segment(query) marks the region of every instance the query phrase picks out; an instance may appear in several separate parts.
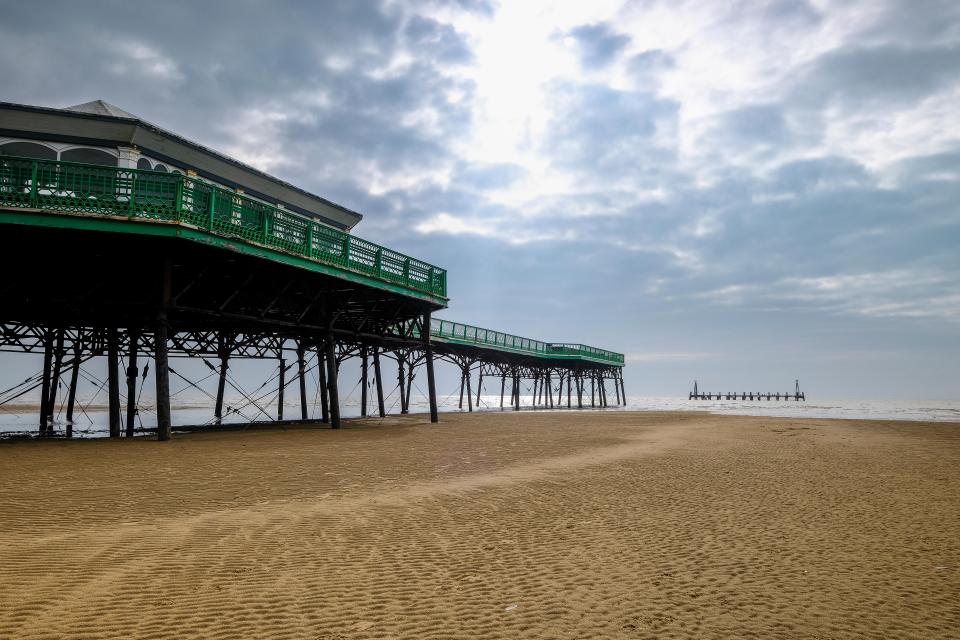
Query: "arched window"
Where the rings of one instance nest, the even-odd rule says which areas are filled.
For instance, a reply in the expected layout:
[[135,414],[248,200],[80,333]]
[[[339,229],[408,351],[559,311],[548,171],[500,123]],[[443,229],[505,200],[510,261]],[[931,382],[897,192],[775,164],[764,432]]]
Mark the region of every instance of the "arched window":
[[56,151],[44,145],[30,142],[10,142],[0,146],[0,155],[19,156],[45,160],[56,160]]
[[155,171],[164,171],[164,172],[168,171],[167,167],[165,165],[161,164],[158,163],[154,168]]
[[17,198],[25,198],[30,192],[30,185],[33,178],[32,162],[26,161],[4,161],[5,156],[25,157],[40,160],[56,160],[56,152],[47,146],[30,142],[10,142],[0,146],[0,167],[2,167],[2,177],[0,177],[0,191],[12,194],[18,194]]
[[151,164],[149,160],[141,157],[137,163],[137,169],[144,170],[149,170],[152,168]]
[[75,168],[63,174],[58,185],[61,190],[72,192],[79,198],[96,197],[116,197],[117,193],[116,174],[112,171],[106,171],[96,167],[118,167],[118,158],[102,150],[87,148],[76,148],[61,152],[61,160],[66,161],[94,165],[88,168]]
[[116,167],[118,163],[116,157],[104,151],[90,148],[76,148],[65,151],[61,153],[61,160],[66,161]]

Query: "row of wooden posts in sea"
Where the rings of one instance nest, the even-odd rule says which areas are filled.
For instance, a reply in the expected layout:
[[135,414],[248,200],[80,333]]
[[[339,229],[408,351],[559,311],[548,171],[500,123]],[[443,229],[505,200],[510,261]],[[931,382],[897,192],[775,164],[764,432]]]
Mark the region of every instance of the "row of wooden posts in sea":
[[697,381],[694,381],[694,387],[688,396],[688,400],[742,400],[757,401],[764,400],[769,401],[774,400],[778,401],[783,400],[805,401],[805,393],[799,390],[799,383],[797,379],[795,382],[795,388],[793,392],[707,392],[699,391]]

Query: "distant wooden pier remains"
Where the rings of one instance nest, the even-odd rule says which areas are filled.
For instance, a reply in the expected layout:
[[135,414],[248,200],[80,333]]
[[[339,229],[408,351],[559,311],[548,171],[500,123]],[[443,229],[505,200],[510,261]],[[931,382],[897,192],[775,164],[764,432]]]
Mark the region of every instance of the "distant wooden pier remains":
[[799,386],[799,381],[795,379],[795,388],[793,392],[722,392],[705,392],[699,391],[697,381],[694,381],[694,386],[692,392],[690,392],[688,399],[693,400],[765,400],[805,401],[805,393],[800,391]]

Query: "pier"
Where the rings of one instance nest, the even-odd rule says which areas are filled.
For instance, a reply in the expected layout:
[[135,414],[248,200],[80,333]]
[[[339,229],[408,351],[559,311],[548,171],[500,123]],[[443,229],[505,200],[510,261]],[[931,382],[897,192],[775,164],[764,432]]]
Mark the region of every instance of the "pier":
[[789,391],[783,392],[704,392],[699,390],[697,381],[694,381],[693,390],[689,393],[688,400],[742,400],[757,401],[764,400],[769,401],[774,400],[778,401],[782,400],[805,401],[805,393],[799,390],[799,381],[795,379],[795,389],[791,392]]
[[[448,306],[446,270],[350,234],[361,216],[132,117],[95,114],[97,136],[116,136],[81,157],[111,158],[115,166],[62,160],[65,153],[43,141],[72,127],[75,134],[91,124],[66,110],[0,104],[0,118],[16,111],[21,139],[0,138],[0,267],[7,276],[0,290],[0,350],[43,354],[41,370],[0,395],[0,405],[41,389],[38,435],[73,435],[78,382],[90,361],[107,359],[108,435],[118,438],[149,430],[165,441],[176,428],[220,427],[226,415],[242,416],[249,422],[309,422],[308,399],[320,398],[322,422],[340,428],[340,365],[350,358],[360,361],[361,415],[386,415],[385,388],[399,392],[399,413],[409,412],[412,389],[423,381],[433,423],[439,421],[434,363],[450,363],[460,370],[460,407],[472,412],[485,388],[499,394],[499,408],[581,408],[626,404],[622,354],[575,343],[550,343],[432,317]],[[176,358],[199,358],[217,381],[210,421],[203,425],[171,425],[170,379],[202,391],[199,383],[177,370]],[[229,371],[236,359],[264,359],[275,372],[259,390],[242,389]],[[140,128],[169,139],[166,154],[178,143],[194,167],[128,141]],[[152,368],[157,426],[137,425],[143,387]],[[300,410],[294,420],[283,414],[285,393],[300,393]],[[227,389],[245,399],[239,406],[225,406]],[[397,375],[386,373],[384,364],[393,362]]]

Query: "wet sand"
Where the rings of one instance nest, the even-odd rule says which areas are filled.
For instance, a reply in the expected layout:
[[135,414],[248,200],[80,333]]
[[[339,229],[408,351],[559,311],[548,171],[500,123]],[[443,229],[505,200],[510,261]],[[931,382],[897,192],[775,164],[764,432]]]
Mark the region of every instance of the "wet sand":
[[308,428],[183,435],[166,444],[149,441],[17,442],[0,445],[0,638],[294,638],[298,639],[433,638],[958,638],[960,624],[960,424],[839,421],[666,413],[575,412],[450,415],[434,426],[417,416],[351,423],[342,431]]

